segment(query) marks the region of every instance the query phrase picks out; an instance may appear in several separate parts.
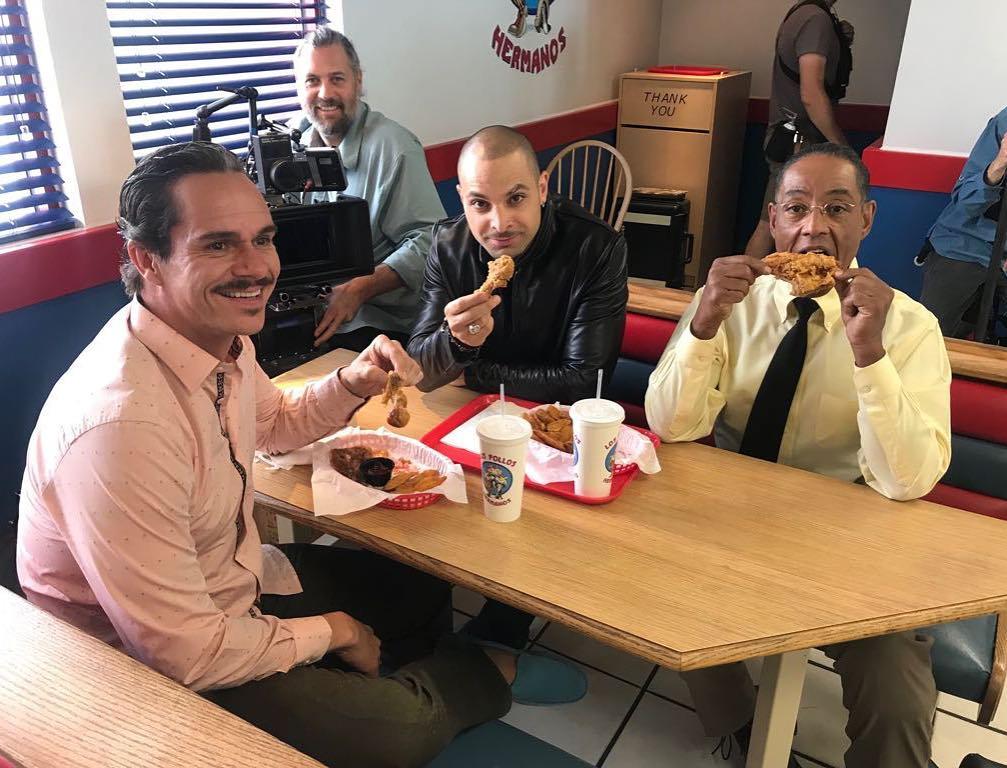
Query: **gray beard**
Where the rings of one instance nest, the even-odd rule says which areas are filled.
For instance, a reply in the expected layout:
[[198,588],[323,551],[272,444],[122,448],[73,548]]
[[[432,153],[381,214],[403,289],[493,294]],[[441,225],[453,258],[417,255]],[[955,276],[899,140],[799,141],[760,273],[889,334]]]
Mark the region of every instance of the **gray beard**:
[[326,139],[333,139],[340,140],[346,135],[353,123],[353,118],[345,113],[337,121],[325,123],[317,120],[313,112],[308,115],[309,121],[318,133],[318,134]]

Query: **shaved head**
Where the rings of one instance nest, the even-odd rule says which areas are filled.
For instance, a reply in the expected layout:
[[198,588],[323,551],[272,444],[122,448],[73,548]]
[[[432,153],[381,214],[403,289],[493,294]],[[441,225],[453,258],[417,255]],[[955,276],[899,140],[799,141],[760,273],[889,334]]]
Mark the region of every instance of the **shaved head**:
[[471,157],[486,161],[495,160],[518,152],[525,159],[535,176],[540,173],[537,156],[530,142],[524,135],[510,127],[499,125],[493,125],[482,129],[469,138],[463,146],[458,163],[459,170],[465,161]]
[[471,233],[493,259],[505,254],[517,258],[526,251],[539,229],[543,210],[548,196],[547,175],[539,170],[536,155],[527,138],[513,129],[503,126],[490,126],[479,131],[466,142],[459,156],[457,188]]

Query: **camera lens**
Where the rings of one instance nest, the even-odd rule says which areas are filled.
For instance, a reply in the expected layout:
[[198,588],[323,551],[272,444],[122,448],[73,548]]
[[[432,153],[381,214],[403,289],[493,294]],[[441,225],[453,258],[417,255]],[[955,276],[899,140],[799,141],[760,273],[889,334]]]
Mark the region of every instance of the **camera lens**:
[[269,173],[273,186],[281,192],[295,192],[303,190],[305,181],[300,169],[293,159],[282,159],[273,164]]

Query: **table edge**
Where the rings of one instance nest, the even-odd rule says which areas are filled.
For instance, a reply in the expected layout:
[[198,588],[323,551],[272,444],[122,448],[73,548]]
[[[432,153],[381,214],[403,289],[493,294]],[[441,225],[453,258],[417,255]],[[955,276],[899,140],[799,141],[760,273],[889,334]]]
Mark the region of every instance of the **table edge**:
[[600,642],[678,671],[687,671],[738,661],[908,630],[1007,611],[1007,594],[967,603],[939,607],[902,615],[887,616],[853,624],[843,624],[698,650],[676,651],[644,639],[621,633],[609,626],[582,615],[561,609],[553,604],[507,587],[455,566],[359,530],[341,522],[339,516],[318,516],[257,490],[254,499],[265,508],[313,528],[329,533],[448,581],[581,632]]

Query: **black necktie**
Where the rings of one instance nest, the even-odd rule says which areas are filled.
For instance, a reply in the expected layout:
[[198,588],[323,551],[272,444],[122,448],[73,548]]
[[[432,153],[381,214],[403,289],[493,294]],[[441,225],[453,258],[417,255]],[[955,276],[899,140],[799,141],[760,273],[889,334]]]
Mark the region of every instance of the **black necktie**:
[[793,300],[798,316],[796,323],[783,337],[767,369],[755,399],[739,450],[743,454],[773,462],[777,461],[781,442],[793,399],[804,364],[807,348],[807,322],[818,306],[811,298],[798,298]]

